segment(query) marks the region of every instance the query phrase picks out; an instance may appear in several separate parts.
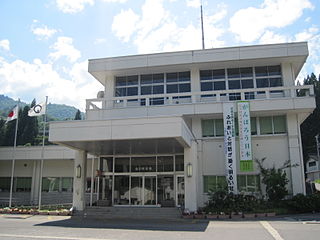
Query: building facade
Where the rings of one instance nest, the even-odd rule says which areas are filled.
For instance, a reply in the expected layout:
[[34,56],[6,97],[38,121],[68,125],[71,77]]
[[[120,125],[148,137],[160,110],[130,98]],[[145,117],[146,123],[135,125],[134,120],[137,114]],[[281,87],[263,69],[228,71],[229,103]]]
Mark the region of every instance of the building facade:
[[[234,158],[232,176],[236,191],[260,196],[264,191],[260,184],[259,170],[253,160],[266,158],[265,167],[280,166],[287,161],[300,166],[286,169],[289,180],[288,188],[291,195],[305,192],[305,181],[300,133],[300,125],[315,107],[315,103],[312,86],[296,86],[295,81],[308,55],[307,42],[279,44],[224,48],[118,57],[89,60],[89,71],[104,87],[104,91],[99,93],[97,98],[86,100],[86,120],[79,121],[51,122],[49,140],[75,150],[73,189],[73,206],[78,210],[83,210],[88,203],[85,199],[88,165],[87,157],[89,153],[99,159],[96,174],[98,176],[92,185],[92,191],[97,193],[97,200],[108,206],[126,205],[131,206],[181,206],[193,211],[204,205],[207,200],[207,193],[229,185],[231,179],[226,179],[228,163],[226,133],[225,106],[233,106],[235,117],[233,126],[235,139],[233,151]],[[240,166],[240,147],[242,143],[238,135],[242,126],[238,124],[237,109],[239,101],[245,101],[250,107],[250,141],[252,169],[243,170]]]

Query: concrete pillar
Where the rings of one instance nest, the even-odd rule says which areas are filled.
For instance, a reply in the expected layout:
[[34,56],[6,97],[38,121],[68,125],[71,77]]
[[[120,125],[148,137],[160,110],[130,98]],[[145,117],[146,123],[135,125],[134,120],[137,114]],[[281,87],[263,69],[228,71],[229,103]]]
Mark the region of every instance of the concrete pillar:
[[294,86],[294,80],[295,82],[294,75],[291,63],[285,62],[281,64],[282,74],[283,82],[283,86]]
[[[190,210],[188,211],[196,211],[198,207],[197,202],[198,191],[197,188],[198,171],[197,156],[197,143],[193,140],[190,148],[185,148],[184,151],[184,155],[185,175],[185,208]],[[190,162],[192,166],[192,177],[188,177],[187,174],[187,167]]]
[[115,89],[114,90],[114,85],[115,79],[114,81],[114,76],[108,75],[107,74],[105,81],[105,99],[107,99],[107,102],[105,104],[106,108],[109,109],[113,107],[113,103],[111,99],[114,97],[114,93]]
[[[86,180],[87,164],[87,152],[82,150],[78,150],[75,154],[74,168],[74,172],[73,193],[73,206],[75,210],[79,211],[83,211],[85,208],[85,184]],[[81,176],[77,178],[77,169],[80,165],[81,169]]]
[[41,161],[39,160],[34,160],[33,162],[33,166],[32,179],[31,190],[30,203],[36,205],[38,204],[39,198],[40,177],[41,163]]
[[302,147],[300,133],[300,126],[299,119],[297,114],[287,114],[287,120],[288,138],[289,154],[290,160],[292,165],[296,164],[300,165],[296,167],[291,167],[291,169],[292,183],[291,181],[292,187],[293,195],[299,194],[300,193],[305,194],[305,184],[304,167],[302,151]]

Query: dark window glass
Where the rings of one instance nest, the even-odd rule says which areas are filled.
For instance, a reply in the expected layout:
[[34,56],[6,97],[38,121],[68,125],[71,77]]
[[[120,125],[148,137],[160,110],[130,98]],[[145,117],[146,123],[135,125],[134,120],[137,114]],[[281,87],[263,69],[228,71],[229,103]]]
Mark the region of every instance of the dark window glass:
[[202,82],[201,85],[201,91],[212,91],[213,89],[212,82]]
[[163,105],[164,103],[164,99],[162,98],[154,98],[150,99],[151,101],[151,103],[149,104],[154,105]]
[[[229,100],[232,101],[237,100],[241,100],[241,94],[239,93],[230,93],[229,96]],[[236,125],[237,127],[237,124]]]
[[253,77],[253,73],[252,68],[248,67],[250,68],[240,68],[241,77],[243,78],[246,77]]
[[251,99],[255,99],[255,97],[254,92],[246,92],[245,95],[245,99],[247,100]]
[[177,82],[178,80],[178,73],[168,73],[166,74],[167,80],[167,82]]
[[164,92],[164,86],[162,85],[155,85],[157,86],[153,86],[153,94],[163,94]]
[[262,88],[269,87],[269,83],[267,78],[264,78],[260,79],[256,79],[257,84],[257,88]]
[[200,73],[200,80],[208,80],[212,79],[212,71],[210,70],[201,70]]
[[126,77],[116,77],[116,86],[126,86]]
[[275,87],[282,86],[282,82],[281,78],[271,78],[269,79],[270,83],[270,87]]
[[152,93],[151,90],[152,92],[152,87],[150,86],[142,86],[141,89],[141,95],[148,95]]
[[180,84],[179,87],[179,91],[180,93],[185,92],[190,92],[190,84],[188,83],[186,84]]
[[226,89],[225,82],[226,81],[217,81],[213,83],[214,85],[214,90],[225,90]]
[[254,87],[253,84],[253,79],[249,79],[245,80],[241,80],[242,89],[249,88],[253,88]]
[[163,83],[164,81],[164,74],[154,74],[153,77],[153,83]]
[[151,84],[152,82],[152,75],[150,74],[146,74],[148,75],[141,75],[141,84]]
[[213,77],[213,79],[224,79],[225,77],[225,70],[223,69],[217,69],[219,70],[214,70],[212,71]]
[[277,75],[281,75],[281,67],[279,66],[268,66],[269,77],[270,76]]
[[127,88],[127,96],[133,96],[138,95],[138,87],[129,87],[131,88]]
[[116,91],[116,97],[126,96],[126,88],[117,88]]
[[179,79],[180,83],[182,81],[190,81],[190,72],[179,72]]
[[268,68],[265,66],[261,67],[255,67],[255,74],[257,77],[262,76],[268,76]]
[[230,68],[232,69],[227,69],[228,77],[229,78],[239,78],[240,76],[239,68]]
[[138,75],[133,75],[135,76],[128,76],[127,81],[127,85],[137,85],[138,83]]
[[178,84],[169,84],[171,85],[167,85],[167,93],[177,93],[178,91]]
[[240,89],[241,88],[240,84],[240,80],[234,80],[230,81],[229,79],[229,89]]

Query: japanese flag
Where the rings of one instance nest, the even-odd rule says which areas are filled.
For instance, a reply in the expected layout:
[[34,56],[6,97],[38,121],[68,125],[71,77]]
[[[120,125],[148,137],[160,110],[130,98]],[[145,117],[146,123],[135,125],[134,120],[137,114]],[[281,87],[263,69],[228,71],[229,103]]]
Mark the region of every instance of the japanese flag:
[[6,123],[15,119],[17,119],[18,115],[18,106],[17,106],[11,110],[7,117],[7,119]]
[[38,104],[37,104],[31,108],[28,112],[28,115],[29,117],[38,116],[45,114],[46,110],[46,104],[44,103],[40,103]]

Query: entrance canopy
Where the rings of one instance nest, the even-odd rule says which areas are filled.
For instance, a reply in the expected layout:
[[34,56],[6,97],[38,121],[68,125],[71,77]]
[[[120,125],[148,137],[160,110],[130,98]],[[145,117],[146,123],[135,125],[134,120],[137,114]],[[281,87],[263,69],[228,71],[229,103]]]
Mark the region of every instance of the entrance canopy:
[[85,120],[81,121],[74,121],[52,122],[50,124],[49,141],[72,148],[84,150],[92,154],[101,155],[126,154],[170,153],[182,153],[184,148],[190,147],[193,135],[189,128],[181,117],[159,117],[155,118],[141,118],[114,120],[92,121]]

